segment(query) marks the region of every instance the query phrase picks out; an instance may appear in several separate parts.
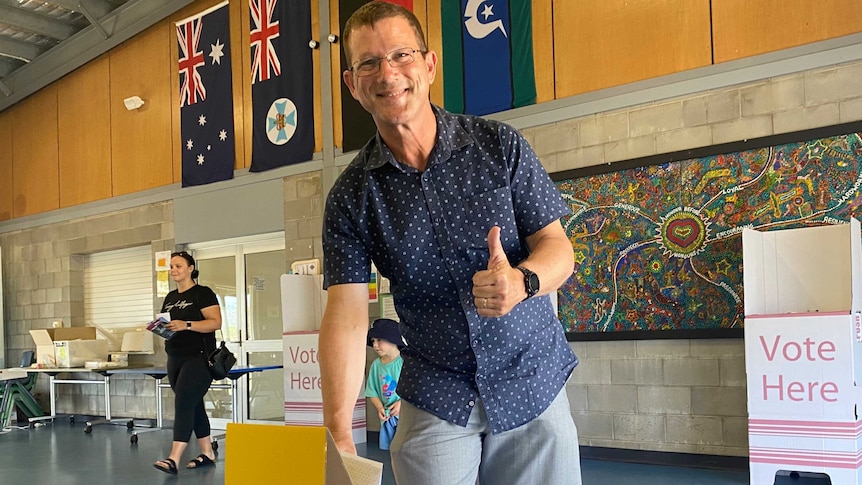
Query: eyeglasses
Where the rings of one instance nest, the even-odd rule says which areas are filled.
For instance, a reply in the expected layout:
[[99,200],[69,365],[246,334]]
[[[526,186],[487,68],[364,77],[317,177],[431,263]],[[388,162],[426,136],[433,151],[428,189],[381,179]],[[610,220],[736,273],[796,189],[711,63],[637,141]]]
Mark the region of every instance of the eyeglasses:
[[385,59],[390,66],[394,68],[401,67],[411,64],[415,59],[415,53],[420,53],[424,55],[427,51],[409,48],[401,48],[393,51],[382,57],[373,57],[359,60],[352,65],[350,70],[360,77],[376,74],[380,68],[381,62]]

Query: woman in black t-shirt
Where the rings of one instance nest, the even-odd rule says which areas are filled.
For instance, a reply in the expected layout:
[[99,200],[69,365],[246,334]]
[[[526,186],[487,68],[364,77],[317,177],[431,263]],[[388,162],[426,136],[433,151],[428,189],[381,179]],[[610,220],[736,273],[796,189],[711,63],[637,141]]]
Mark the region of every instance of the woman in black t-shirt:
[[172,474],[177,474],[177,464],[180,460],[193,430],[202,452],[187,464],[188,469],[214,465],[215,456],[210,437],[210,423],[204,407],[203,398],[210,386],[211,379],[206,358],[215,348],[215,331],[221,328],[221,314],[217,297],[211,289],[196,283],[198,274],[193,257],[184,251],[171,254],[170,273],[178,288],[172,291],[165,297],[161,312],[170,312],[171,320],[165,327],[177,332],[166,344],[168,380],[175,395],[175,413],[173,442],[169,457],[153,463],[159,470]]

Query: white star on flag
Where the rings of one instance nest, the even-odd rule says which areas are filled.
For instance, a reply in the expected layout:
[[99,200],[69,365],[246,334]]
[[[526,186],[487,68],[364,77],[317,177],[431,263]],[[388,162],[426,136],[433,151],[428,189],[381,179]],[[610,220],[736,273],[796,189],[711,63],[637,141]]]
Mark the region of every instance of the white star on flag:
[[225,141],[227,138],[227,134],[226,130],[221,130],[219,134],[219,138],[221,141]]
[[190,139],[189,139],[186,144],[188,150],[191,150],[193,147],[193,141]]
[[204,163],[204,156],[201,154],[199,154],[197,158],[198,165],[203,165]]
[[493,15],[492,6],[487,4],[486,4],[484,9],[482,13],[482,15],[484,15],[486,21],[490,16],[492,16]]
[[198,120],[198,124],[203,127],[206,123],[206,116],[202,115],[201,114]]
[[224,56],[223,48],[224,46],[220,41],[220,39],[217,39],[216,43],[211,45],[211,51],[209,55],[212,58],[213,64],[220,64],[221,57]]

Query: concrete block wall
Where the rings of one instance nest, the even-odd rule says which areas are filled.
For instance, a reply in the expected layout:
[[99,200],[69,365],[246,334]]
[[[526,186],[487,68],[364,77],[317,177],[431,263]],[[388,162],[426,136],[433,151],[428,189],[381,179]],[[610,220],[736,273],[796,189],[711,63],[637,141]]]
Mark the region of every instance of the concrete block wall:
[[786,76],[629,108],[618,111],[591,115],[527,129],[522,132],[534,148],[548,171],[552,173],[672,152],[862,120],[862,86],[858,81],[862,75],[862,63],[855,62]]
[[[748,456],[744,347],[742,339],[713,340],[658,340],[583,342],[571,343],[581,361],[566,389],[583,445],[628,449],[739,456]],[[645,105],[525,129],[524,134],[549,172],[553,173],[647,156],[862,120],[862,62],[855,62]]]
[[286,177],[284,181],[285,250],[288,269],[293,262],[315,258],[322,260],[323,256],[322,244],[323,192],[320,172],[313,172]]
[[[118,211],[0,234],[0,246],[3,252],[4,301],[7,362],[18,362],[22,351],[34,349],[30,329],[50,328],[53,321],[60,319],[67,325],[84,327],[83,258],[86,254],[143,245],[150,245],[153,252],[173,249],[173,211],[171,202],[160,202]],[[112,414],[133,417],[154,416],[156,401],[142,398],[156,392],[150,377],[113,378]],[[104,414],[104,392],[100,385],[74,386],[58,385],[57,411],[61,413]],[[47,376],[41,376],[37,382],[36,392],[44,409],[49,410]],[[158,352],[152,356],[132,356],[141,361],[165,363],[163,344],[157,344]],[[153,298],[154,311],[161,305],[161,298]],[[79,374],[76,379],[91,379],[90,374]]]

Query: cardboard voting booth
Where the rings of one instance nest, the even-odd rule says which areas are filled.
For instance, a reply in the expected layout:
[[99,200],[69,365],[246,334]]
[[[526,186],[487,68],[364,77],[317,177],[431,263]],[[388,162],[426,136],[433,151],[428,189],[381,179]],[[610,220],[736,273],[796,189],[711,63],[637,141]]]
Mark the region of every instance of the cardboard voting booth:
[[[281,276],[283,326],[284,392],[285,400],[284,404],[285,424],[303,426],[323,426],[323,414],[318,355],[318,330],[326,304],[326,293],[322,288],[322,275],[297,275],[289,274]],[[353,438],[355,443],[366,443],[367,414],[363,387],[358,397],[353,415]]]
[[225,483],[257,483],[264,484],[285,483],[309,485],[380,485],[382,478],[382,463],[352,455],[342,455],[337,448],[329,431],[323,427],[295,426],[279,426],[229,423],[226,432],[225,469]]
[[106,361],[108,356],[108,344],[106,340],[96,338],[96,329],[92,327],[62,327],[57,328],[29,330],[36,346],[36,363],[46,367],[83,367],[87,361]]
[[743,260],[746,368],[748,393],[750,484],[773,485],[777,473],[802,472],[828,475],[833,484],[862,484],[862,421],[857,413],[862,402],[862,331],[860,315],[862,308],[862,236],[859,222],[852,218],[849,224],[765,232],[743,230]]

